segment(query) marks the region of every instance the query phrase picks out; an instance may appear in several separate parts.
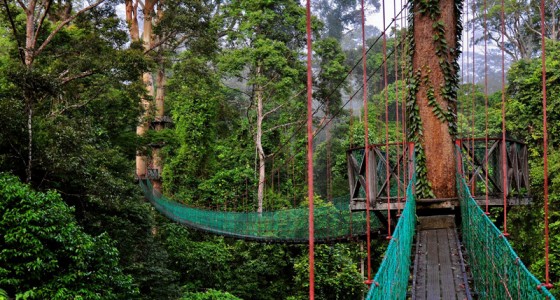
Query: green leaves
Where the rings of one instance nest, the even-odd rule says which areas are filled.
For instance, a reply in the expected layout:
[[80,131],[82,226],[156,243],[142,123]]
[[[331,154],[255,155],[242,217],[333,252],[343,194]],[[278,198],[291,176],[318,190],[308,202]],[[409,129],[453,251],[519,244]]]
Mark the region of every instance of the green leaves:
[[119,296],[134,296],[137,292],[132,285],[132,278],[123,274],[119,266],[118,252],[109,237],[105,234],[93,237],[83,232],[74,219],[72,209],[65,204],[57,193],[51,191],[46,193],[35,192],[28,186],[20,183],[18,179],[10,175],[0,174],[0,216],[0,235],[3,241],[0,250],[0,284],[9,292],[19,297],[34,299],[64,299],[78,297],[93,299],[115,299]]

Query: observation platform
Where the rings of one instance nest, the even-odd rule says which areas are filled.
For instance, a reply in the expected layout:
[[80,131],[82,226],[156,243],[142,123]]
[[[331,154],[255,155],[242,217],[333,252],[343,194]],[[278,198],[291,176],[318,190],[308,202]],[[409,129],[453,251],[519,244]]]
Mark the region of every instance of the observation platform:
[[[479,205],[485,206],[487,202],[489,207],[502,207],[505,195],[508,206],[528,205],[532,199],[529,189],[528,153],[526,143],[510,139],[504,141],[499,138],[478,138],[474,139],[456,139],[456,146],[460,149],[462,159],[458,161],[460,172],[464,174],[472,196]],[[395,211],[403,209],[406,201],[405,196],[410,175],[414,173],[412,158],[414,150],[414,144],[405,142],[384,144],[373,144],[368,146],[368,161],[366,165],[364,147],[354,148],[347,150],[347,161],[350,195],[350,210],[355,211],[366,210],[366,184],[369,188],[370,209],[374,211]],[[457,209],[460,205],[459,198],[439,198],[437,199],[417,199],[417,210]],[[369,174],[366,181],[366,166]],[[505,162],[505,174],[502,166]]]
[[419,224],[416,243],[416,251],[414,265],[414,271],[412,291],[412,299],[423,300],[432,300],[436,299],[455,300],[472,299],[469,288],[468,279],[465,269],[459,240],[453,216],[431,216],[429,217],[419,217]]

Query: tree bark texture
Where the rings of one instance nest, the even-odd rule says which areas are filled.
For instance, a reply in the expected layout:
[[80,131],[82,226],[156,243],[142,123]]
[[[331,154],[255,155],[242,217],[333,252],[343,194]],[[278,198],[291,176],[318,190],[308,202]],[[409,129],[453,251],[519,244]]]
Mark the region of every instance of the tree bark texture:
[[[416,95],[416,102],[418,106],[423,128],[423,137],[420,141],[425,151],[426,161],[427,177],[432,186],[432,190],[437,198],[451,198],[456,197],[454,145],[448,122],[438,119],[428,101],[428,87],[425,80],[421,79]],[[427,14],[423,15],[417,11],[420,5],[416,5],[414,15],[414,33],[415,49],[413,59],[414,74],[420,69],[422,79],[427,77],[434,88],[436,101],[442,108],[447,109],[448,104],[441,94],[440,88],[445,86],[445,79],[439,63],[439,58],[436,53],[436,47],[434,41],[433,22]],[[456,17],[454,0],[440,0],[441,20],[445,25],[445,38],[450,48],[456,48],[456,22],[458,21]]]
[[[261,86],[257,83],[255,90],[255,96],[257,100],[257,104],[256,145],[259,161],[258,160],[259,170],[258,195],[257,193],[258,201],[258,213],[262,213],[263,211],[264,190],[266,178],[265,168],[266,158],[262,144],[263,128],[262,129],[264,116],[263,111],[263,91]],[[256,72],[256,76],[259,77],[261,73],[261,67],[257,65]]]
[[[156,77],[156,93],[155,102],[156,110],[155,114],[157,122],[155,128],[156,131],[160,131],[164,129],[164,124],[162,121],[164,117],[165,113],[164,101],[165,97],[165,89],[166,77],[164,68],[161,65],[157,72]],[[157,170],[161,176],[163,169],[163,164],[160,150],[159,146],[152,149],[152,158],[153,168]],[[153,186],[157,191],[162,192],[162,182],[161,177],[153,181]]]
[[[143,136],[149,129],[149,125],[150,123],[148,119],[151,106],[151,99],[154,99],[153,77],[150,72],[145,72],[142,77],[143,83],[146,90],[146,96],[141,98],[140,103],[143,109],[143,113],[140,117],[136,130],[137,136]],[[142,41],[144,50],[147,51],[151,49],[153,42],[152,43],[153,33],[153,20],[154,8],[158,1],[156,0],[148,0],[144,2],[143,11],[144,20],[143,24]],[[137,16],[138,0],[125,0],[127,22],[129,27],[129,33],[133,42],[139,41],[140,34]],[[147,155],[141,151],[137,151],[136,158],[136,175],[141,178],[145,177],[147,174]]]

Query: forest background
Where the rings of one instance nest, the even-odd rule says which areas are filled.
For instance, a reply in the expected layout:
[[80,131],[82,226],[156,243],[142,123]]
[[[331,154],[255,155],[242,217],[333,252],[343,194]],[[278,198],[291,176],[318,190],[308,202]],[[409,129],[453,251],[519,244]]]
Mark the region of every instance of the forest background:
[[[134,178],[137,153],[161,165],[164,194],[192,206],[231,211],[275,210],[305,205],[305,100],[305,9],[299,1],[125,0],[124,19],[119,0],[78,1],[66,0],[3,0],[0,14],[0,192],[0,298],[43,299],[307,299],[307,247],[239,241],[194,231],[163,218],[144,200]],[[363,144],[363,119],[359,93],[347,104],[349,97],[360,88],[361,64],[346,76],[361,56],[360,14],[357,0],[313,0],[315,129],[315,187],[319,205],[326,205],[335,197],[348,195],[345,149]],[[504,49],[507,63],[506,109],[507,135],[528,142],[533,204],[510,210],[510,239],[519,255],[537,276],[544,274],[542,231],[542,145],[540,31],[538,0],[505,0],[506,30]],[[459,94],[459,136],[471,136],[473,112],[477,136],[484,136],[487,113],[489,137],[501,134],[501,92],[500,1],[487,0],[487,22],[482,0],[472,0],[464,26],[472,35],[463,37],[462,82]],[[560,145],[560,66],[559,23],[560,1],[547,1],[547,54],[551,223],[551,279],[556,285],[560,279],[560,154],[557,150]],[[319,299],[360,299],[366,290],[363,280],[364,245],[358,241],[316,247],[316,293]],[[384,142],[384,77],[377,71],[383,63],[382,30],[371,25],[366,26],[369,51],[367,61],[369,84],[371,143]],[[404,94],[403,78],[406,22],[404,18],[387,31],[387,49],[396,53],[388,62],[388,93],[391,107],[400,107]],[[165,102],[164,115],[172,117],[174,125],[137,136],[136,129],[159,113],[157,103]],[[374,241],[374,265],[379,262],[385,247],[383,239]],[[402,139],[392,108],[390,122],[391,139]],[[488,71],[484,67],[484,23],[488,31]],[[368,0],[367,13],[378,13],[382,6],[379,0]]]

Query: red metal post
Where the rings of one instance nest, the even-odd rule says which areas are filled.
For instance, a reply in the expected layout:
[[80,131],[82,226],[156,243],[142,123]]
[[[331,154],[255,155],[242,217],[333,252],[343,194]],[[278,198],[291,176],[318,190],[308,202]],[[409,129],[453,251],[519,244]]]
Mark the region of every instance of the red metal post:
[[386,177],[387,183],[386,187],[387,205],[387,223],[388,234],[387,239],[389,240],[392,238],[391,233],[391,220],[390,203],[391,205],[390,196],[390,176],[389,151],[389,133],[388,124],[389,120],[388,103],[388,92],[387,88],[388,84],[387,71],[387,45],[385,17],[386,17],[385,8],[385,4],[384,0],[382,4],[383,26],[383,54],[384,76],[384,85],[385,107],[385,147],[386,173]]
[[367,89],[367,74],[366,51],[365,24],[364,0],[361,0],[361,16],[362,38],[362,53],[363,75],[363,95],[364,117],[365,153],[364,152],[365,166],[365,174],[366,212],[366,222],[367,230],[366,228],[367,250],[367,263],[368,269],[367,280],[364,282],[369,285],[372,283],[371,268],[371,246],[370,209],[369,180],[370,176],[369,171],[369,143],[368,120],[368,112]]
[[307,168],[308,188],[309,222],[309,299],[314,300],[314,200],[313,177],[313,146],[312,99],[312,52],[311,15],[310,0],[307,0],[306,7],[306,21],[307,43]]
[[547,107],[546,66],[545,29],[545,25],[544,20],[545,16],[544,11],[545,9],[544,0],[540,0],[541,36],[542,82],[542,92],[543,122],[543,152],[544,174],[544,219],[545,224],[544,228],[545,248],[545,282],[544,286],[549,289],[553,287],[550,282],[549,271],[549,218],[548,204],[549,200],[548,189],[548,143],[547,120]]
[[409,169],[408,171],[409,181],[412,180],[413,175],[415,171],[415,165],[414,160],[413,162],[414,156],[415,146],[413,142],[408,142],[408,157],[409,161],[408,165]]
[[462,140],[460,139],[456,139],[455,141],[457,157],[456,156],[457,166],[457,172],[462,176],[464,176],[463,171],[462,161],[461,148]]
[[501,39],[502,59],[502,145],[501,149],[502,157],[502,182],[503,204],[503,210],[504,224],[503,235],[507,237],[509,234],[507,231],[507,195],[508,191],[507,180],[507,155],[506,146],[507,148],[506,139],[505,110],[505,46],[504,39],[505,27],[504,4],[504,0],[501,0],[501,27],[502,35]]

